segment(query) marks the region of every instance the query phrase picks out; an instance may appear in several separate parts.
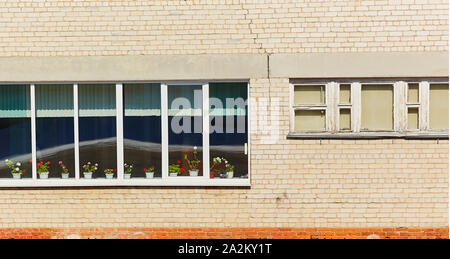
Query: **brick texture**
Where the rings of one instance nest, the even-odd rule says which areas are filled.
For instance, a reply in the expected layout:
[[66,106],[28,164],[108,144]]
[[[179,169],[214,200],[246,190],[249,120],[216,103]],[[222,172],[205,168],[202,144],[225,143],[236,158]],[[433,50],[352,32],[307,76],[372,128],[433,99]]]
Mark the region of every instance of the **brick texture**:
[[98,228],[76,229],[56,229],[34,228],[32,229],[4,229],[0,230],[0,239],[207,239],[281,239],[448,239],[448,228],[434,229],[378,228],[363,229],[345,228],[234,228],[230,229],[218,228],[178,228],[174,229],[164,228]]
[[409,0],[359,1],[352,0],[334,1],[318,0],[304,1],[282,0],[192,0],[165,1],[91,0],[82,1],[61,0],[2,0],[0,4],[0,56],[70,56],[190,54],[259,53],[348,52],[448,51],[448,0]]

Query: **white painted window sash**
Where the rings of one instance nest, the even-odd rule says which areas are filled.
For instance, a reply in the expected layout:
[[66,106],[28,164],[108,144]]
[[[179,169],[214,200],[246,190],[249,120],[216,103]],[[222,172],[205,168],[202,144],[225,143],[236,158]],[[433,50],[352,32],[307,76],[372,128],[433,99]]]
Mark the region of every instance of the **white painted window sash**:
[[123,179],[124,169],[124,142],[123,137],[124,139],[123,128],[123,84],[119,82],[116,86],[116,127],[117,149],[117,179]]
[[74,150],[75,158],[75,179],[78,180],[80,179],[80,165],[79,144],[79,110],[78,89],[78,84],[73,84],[73,89],[74,119],[74,144],[75,152]]
[[37,180],[37,153],[36,132],[36,113],[35,84],[31,84],[30,87],[30,99],[31,119],[31,138],[32,158],[32,177],[33,181]]
[[169,164],[168,143],[168,107],[168,85],[163,83],[161,86],[161,132],[162,140],[161,138],[162,143],[161,144],[162,148],[161,153],[162,151],[161,158],[162,156],[161,170],[162,178],[163,180],[167,180],[169,176],[168,169]]
[[203,178],[208,179],[210,179],[210,144],[209,139],[210,141],[209,126],[210,126],[209,119],[209,108],[210,110],[209,101],[209,85],[210,84],[206,83],[202,85],[202,90],[203,102],[202,100],[203,110],[202,114],[203,116],[203,122],[202,124],[203,128],[203,132],[202,136],[203,140],[203,174]]

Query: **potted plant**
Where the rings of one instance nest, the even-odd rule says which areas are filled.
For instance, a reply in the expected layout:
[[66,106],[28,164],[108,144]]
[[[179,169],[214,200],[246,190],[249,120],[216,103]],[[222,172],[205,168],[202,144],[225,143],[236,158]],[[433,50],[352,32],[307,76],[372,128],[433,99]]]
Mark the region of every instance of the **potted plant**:
[[65,165],[64,165],[62,161],[60,161],[58,162],[62,170],[62,171],[61,175],[62,179],[68,179],[69,177],[69,171]]
[[8,160],[5,160],[6,165],[10,168],[13,179],[21,179],[22,175],[26,172],[25,171],[24,169],[20,169],[21,164],[20,162],[14,163],[13,161],[6,159]]
[[[221,178],[233,178],[234,174],[234,169],[235,167],[228,162],[228,160],[222,157],[215,157],[213,160],[213,164],[210,169],[211,173],[210,178],[214,178],[214,172],[217,172]],[[212,170],[214,169],[215,171]]]
[[178,159],[177,164],[173,164],[169,165],[169,176],[174,177],[180,175],[183,171],[184,173],[184,169],[180,167],[181,161],[179,160]]
[[133,165],[129,165],[125,163],[124,166],[124,179],[131,179],[131,174],[133,170]]
[[149,179],[154,178],[154,173],[155,167],[154,165],[149,168],[144,168],[144,171],[146,175],[146,178]]
[[97,163],[93,165],[92,166],[91,162],[86,163],[88,164],[82,166],[83,170],[84,170],[83,173],[85,179],[92,179],[92,176],[95,171],[98,170],[98,165]]
[[193,153],[193,159],[191,160],[189,160],[187,154],[185,154],[185,160],[187,161],[189,168],[189,175],[192,176],[198,176],[200,164],[201,164],[201,161],[197,159],[197,148],[195,145]]
[[117,171],[117,169],[105,169],[104,172],[107,180],[108,179],[113,179],[115,171],[116,173]]
[[37,165],[37,171],[39,175],[40,179],[48,179],[49,173],[49,169],[50,163],[48,160],[46,163],[40,162]]

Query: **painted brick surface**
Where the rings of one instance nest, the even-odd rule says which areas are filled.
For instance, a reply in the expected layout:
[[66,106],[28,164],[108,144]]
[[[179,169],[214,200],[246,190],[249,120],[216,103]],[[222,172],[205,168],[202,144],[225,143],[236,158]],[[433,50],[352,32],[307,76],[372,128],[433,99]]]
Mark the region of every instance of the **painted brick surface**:
[[[269,237],[278,236],[310,238],[321,237],[366,237],[373,234],[382,237],[448,237],[448,140],[286,140],[289,129],[289,78],[251,79],[252,112],[251,123],[251,188],[183,188],[177,187],[127,188],[70,188],[0,189],[0,238],[17,237],[148,237],[174,236],[185,237],[193,233],[201,237]],[[0,2],[0,56],[77,56],[256,53],[448,51],[448,1],[430,0],[378,1],[262,1],[123,1],[6,0]]]
[[5,0],[0,2],[0,56],[80,56],[103,55],[194,54],[255,53],[347,52],[448,51],[448,0],[395,0],[373,1],[349,0],[337,1],[315,0],[310,1],[276,0],[196,0],[163,1],[91,0],[82,1],[61,0]]

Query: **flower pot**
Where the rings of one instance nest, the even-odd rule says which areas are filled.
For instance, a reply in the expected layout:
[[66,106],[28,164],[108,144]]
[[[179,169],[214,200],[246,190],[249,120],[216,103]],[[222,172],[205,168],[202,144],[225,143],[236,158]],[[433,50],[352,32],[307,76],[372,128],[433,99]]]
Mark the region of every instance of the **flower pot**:
[[87,179],[92,179],[92,177],[93,173],[91,172],[83,172],[84,178]]
[[69,179],[69,173],[62,173],[61,175],[62,179]]
[[43,173],[39,173],[40,180],[41,179],[48,179],[49,173],[50,172],[41,172]]
[[234,172],[227,172],[226,174],[226,178],[230,179],[233,178]]
[[154,177],[154,172],[146,172],[145,175],[146,173],[146,178],[149,179],[155,178]]
[[215,172],[211,171],[210,172],[210,177],[211,179],[215,177]]
[[109,173],[105,174],[107,180],[108,179],[113,179],[114,178],[114,174],[107,174]]
[[189,175],[192,176],[198,176],[198,174],[199,170],[189,170]]
[[21,173],[12,173],[13,179],[21,179],[21,175],[22,177]]
[[171,177],[175,177],[178,176],[178,173],[169,173],[170,178]]
[[131,179],[131,173],[129,174],[124,174],[124,179]]

